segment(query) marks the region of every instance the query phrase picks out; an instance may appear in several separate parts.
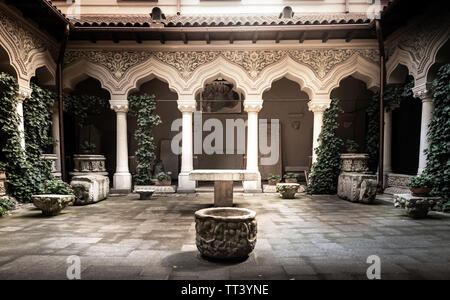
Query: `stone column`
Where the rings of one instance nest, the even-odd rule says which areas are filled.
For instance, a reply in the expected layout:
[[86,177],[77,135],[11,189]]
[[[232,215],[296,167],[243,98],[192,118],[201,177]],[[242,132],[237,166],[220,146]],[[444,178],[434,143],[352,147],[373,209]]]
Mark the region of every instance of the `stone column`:
[[392,171],[392,116],[393,108],[388,108],[390,109],[385,109],[384,116],[384,143],[383,168],[383,172],[384,174],[391,173]]
[[193,117],[193,113],[196,109],[196,100],[183,100],[185,101],[178,100],[178,108],[182,113],[182,150],[181,167],[181,171],[178,177],[178,192],[195,192],[196,185],[196,181],[189,180],[189,174],[193,169],[193,123],[192,125]]
[[59,142],[60,134],[59,119],[59,115],[58,104],[55,104],[52,111],[52,137],[55,142],[55,144],[53,148],[53,153],[56,154],[57,158],[56,163],[55,161],[56,166],[56,170],[57,172],[61,172],[61,154]]
[[131,191],[132,177],[129,171],[128,158],[128,145],[127,122],[127,113],[129,108],[127,100],[122,101],[118,101],[110,100],[111,107],[116,113],[117,124],[116,125],[116,172],[113,178],[113,186],[116,191],[127,193]]
[[418,170],[418,174],[422,173],[426,169],[427,159],[425,151],[429,146],[428,137],[427,137],[429,129],[429,125],[431,121],[433,116],[434,104],[432,100],[432,96],[430,90],[425,90],[418,92],[415,96],[422,100],[422,108],[421,123],[420,142],[419,163]]
[[259,175],[257,181],[243,181],[244,192],[261,192],[261,177],[259,173],[259,169],[258,164],[259,159],[258,124],[258,114],[262,107],[262,101],[244,101],[244,110],[248,113],[247,128],[247,151],[246,170],[248,171],[257,172]]
[[19,124],[18,129],[20,137],[20,144],[22,149],[25,150],[25,140],[24,125],[23,104],[24,101],[31,96],[32,90],[30,87],[26,86],[19,86],[18,95],[17,94],[18,97],[17,112],[19,116]]
[[325,101],[318,102],[310,101],[308,104],[309,110],[313,112],[314,113],[313,134],[313,142],[312,157],[312,161],[314,164],[317,160],[317,155],[315,150],[319,145],[319,136],[321,132],[323,123],[323,115],[325,111],[330,105],[330,101],[323,102]]

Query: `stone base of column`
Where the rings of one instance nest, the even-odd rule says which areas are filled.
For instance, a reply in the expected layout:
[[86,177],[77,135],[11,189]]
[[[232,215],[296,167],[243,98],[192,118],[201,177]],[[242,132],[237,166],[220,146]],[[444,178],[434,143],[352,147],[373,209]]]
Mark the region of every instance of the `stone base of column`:
[[189,180],[189,173],[180,173],[178,177],[178,185],[177,192],[180,193],[194,193],[196,188],[196,182],[191,180]]
[[245,194],[246,193],[260,193],[262,192],[261,177],[260,173],[258,171],[258,180],[256,181],[243,181],[243,186]]
[[128,193],[131,192],[132,182],[132,175],[129,173],[115,173],[113,179],[113,188],[115,191],[119,191],[124,193]]

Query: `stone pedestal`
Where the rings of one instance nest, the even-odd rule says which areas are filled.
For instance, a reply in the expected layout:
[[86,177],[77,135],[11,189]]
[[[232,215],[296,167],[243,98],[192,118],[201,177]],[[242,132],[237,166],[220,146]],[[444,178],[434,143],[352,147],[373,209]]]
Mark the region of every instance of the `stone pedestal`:
[[152,195],[154,194],[155,190],[153,187],[154,186],[147,186],[141,185],[139,186],[135,186],[134,193],[136,193],[140,195],[140,200],[151,200]]
[[233,181],[215,181],[214,184],[214,206],[219,207],[229,207],[233,206]]
[[57,166],[58,157],[57,154],[42,154],[41,157],[41,159],[47,160],[51,161],[51,171],[53,176],[58,179],[61,179],[62,175],[61,172],[58,171]]
[[108,172],[106,171],[105,164],[106,159],[104,155],[81,154],[77,154],[73,156],[74,162],[74,170],[68,174],[72,176],[96,175],[108,176]]
[[43,214],[47,216],[53,216],[59,214],[61,210],[70,205],[72,205],[76,197],[72,195],[55,195],[47,194],[45,195],[33,195],[32,198],[34,204],[37,208],[41,209]]
[[369,173],[368,164],[368,160],[369,156],[366,154],[341,154],[342,168],[338,181],[338,195],[340,198],[348,200],[352,202],[371,203],[375,200],[377,189],[377,176]]
[[408,216],[415,218],[425,218],[427,215],[429,210],[433,208],[434,206],[438,206],[442,205],[442,199],[439,197],[422,197],[414,196],[410,194],[395,194],[394,197],[394,207],[399,208],[404,208]]
[[99,175],[86,175],[82,176],[74,176],[70,184],[74,190],[76,198],[74,205],[84,205],[94,203],[106,199],[109,195],[109,178],[105,176]]

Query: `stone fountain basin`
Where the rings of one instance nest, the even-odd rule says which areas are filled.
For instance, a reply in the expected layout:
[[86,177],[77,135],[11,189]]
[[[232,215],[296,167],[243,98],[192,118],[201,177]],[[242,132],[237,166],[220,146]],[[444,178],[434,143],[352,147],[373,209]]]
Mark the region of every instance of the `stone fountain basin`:
[[254,211],[245,208],[223,207],[217,208],[208,208],[200,210],[195,213],[196,225],[196,244],[199,251],[204,257],[223,260],[236,260],[246,258],[254,249],[256,242],[257,229],[256,214]]

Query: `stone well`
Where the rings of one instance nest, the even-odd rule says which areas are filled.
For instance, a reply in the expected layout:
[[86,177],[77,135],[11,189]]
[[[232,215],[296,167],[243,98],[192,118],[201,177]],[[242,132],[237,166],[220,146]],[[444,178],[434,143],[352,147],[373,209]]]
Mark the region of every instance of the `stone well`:
[[196,244],[198,249],[202,255],[209,258],[227,260],[236,260],[246,258],[253,250],[256,244],[257,229],[256,214],[254,211],[244,208],[222,207],[210,208],[200,210],[195,213],[196,225]]
[[73,156],[74,164],[74,170],[70,174],[71,176],[92,175],[99,175],[108,176],[108,172],[106,171],[105,164],[106,159],[104,155],[81,154],[77,154]]

